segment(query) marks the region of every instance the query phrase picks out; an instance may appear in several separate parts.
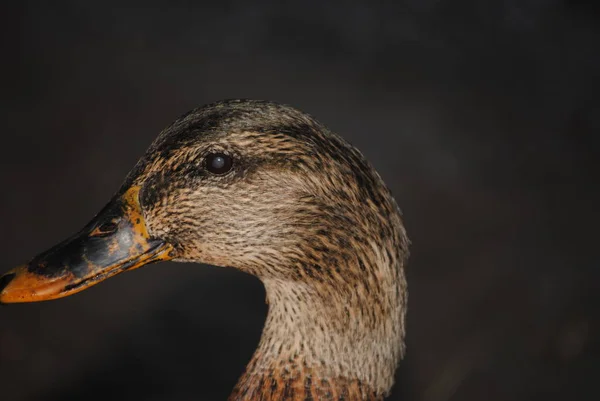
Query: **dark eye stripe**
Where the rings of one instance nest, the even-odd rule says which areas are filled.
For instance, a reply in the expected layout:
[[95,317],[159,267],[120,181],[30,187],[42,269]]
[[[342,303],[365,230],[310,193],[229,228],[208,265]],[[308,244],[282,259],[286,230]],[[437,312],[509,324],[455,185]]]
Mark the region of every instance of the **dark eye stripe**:
[[233,159],[228,155],[221,153],[214,153],[206,156],[206,169],[211,173],[220,175],[228,172],[232,169],[233,165]]

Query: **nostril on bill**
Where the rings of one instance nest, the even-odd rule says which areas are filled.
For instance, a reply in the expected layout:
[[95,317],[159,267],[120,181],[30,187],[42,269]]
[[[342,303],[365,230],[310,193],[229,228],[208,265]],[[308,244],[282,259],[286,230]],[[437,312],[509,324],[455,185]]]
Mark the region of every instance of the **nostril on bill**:
[[11,281],[15,278],[16,274],[14,273],[10,273],[0,277],[0,293],[2,293],[2,292]]

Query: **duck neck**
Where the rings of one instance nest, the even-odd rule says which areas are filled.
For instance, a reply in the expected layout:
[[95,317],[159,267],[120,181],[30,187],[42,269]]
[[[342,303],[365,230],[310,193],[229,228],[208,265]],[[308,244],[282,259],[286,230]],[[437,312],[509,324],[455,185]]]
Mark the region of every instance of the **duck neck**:
[[[305,276],[303,280],[262,279],[266,289],[269,312],[258,348],[230,397],[230,401],[271,400],[342,400],[347,401],[370,400],[381,400],[388,394],[393,382],[394,372],[403,353],[405,284],[402,267],[388,260],[385,266],[359,264],[362,270],[355,270],[353,265],[343,269],[333,269],[328,279],[313,280]],[[345,272],[359,272],[360,280],[355,276],[353,281]]]

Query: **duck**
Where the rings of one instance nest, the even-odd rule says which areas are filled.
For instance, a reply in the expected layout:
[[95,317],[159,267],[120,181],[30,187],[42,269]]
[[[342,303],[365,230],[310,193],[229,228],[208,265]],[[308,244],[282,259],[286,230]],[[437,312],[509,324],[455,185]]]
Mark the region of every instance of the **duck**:
[[379,174],[357,149],[309,115],[289,106],[269,101],[238,99],[207,104],[181,116],[159,134],[106,206],[79,232],[0,277],[0,304],[46,301],[75,294],[118,274],[151,263],[168,260],[234,268],[258,277],[265,287],[268,311],[259,344],[228,401],[334,401],[381,401],[390,394],[396,369],[405,353],[405,324],[408,296],[405,269],[410,249],[401,211]]

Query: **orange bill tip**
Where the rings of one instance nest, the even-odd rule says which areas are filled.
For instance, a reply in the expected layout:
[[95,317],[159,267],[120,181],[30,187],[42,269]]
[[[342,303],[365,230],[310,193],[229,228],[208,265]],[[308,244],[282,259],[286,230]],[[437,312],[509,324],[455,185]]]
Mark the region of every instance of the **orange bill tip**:
[[150,263],[173,259],[173,246],[149,234],[139,201],[139,187],[132,187],[121,195],[112,200],[89,224],[76,234],[52,248],[38,255],[27,264],[19,266],[0,277],[0,303],[36,302],[60,298],[77,293],[122,272],[135,269]]

